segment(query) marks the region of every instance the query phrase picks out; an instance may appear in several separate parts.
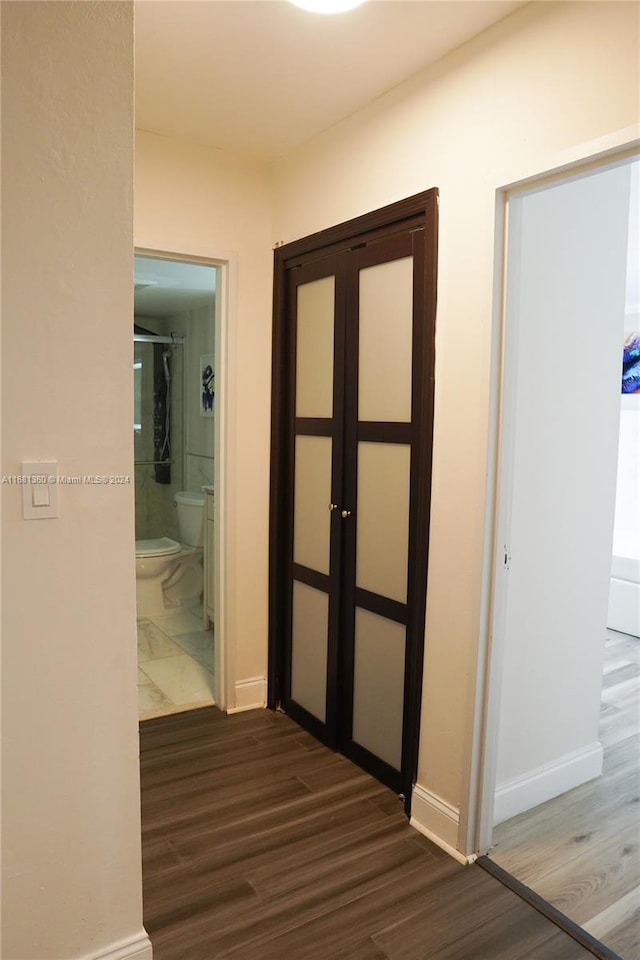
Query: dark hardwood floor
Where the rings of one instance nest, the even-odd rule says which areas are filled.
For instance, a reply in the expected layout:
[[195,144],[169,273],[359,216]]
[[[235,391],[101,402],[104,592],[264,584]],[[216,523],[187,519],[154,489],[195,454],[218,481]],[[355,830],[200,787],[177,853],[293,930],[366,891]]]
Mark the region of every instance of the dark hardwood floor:
[[227,716],[212,707],[141,723],[142,822],[145,925],[154,945],[154,960],[412,960],[589,960],[591,954],[478,866],[462,867],[410,827],[397,797],[350,762],[320,745],[286,716],[263,710]]

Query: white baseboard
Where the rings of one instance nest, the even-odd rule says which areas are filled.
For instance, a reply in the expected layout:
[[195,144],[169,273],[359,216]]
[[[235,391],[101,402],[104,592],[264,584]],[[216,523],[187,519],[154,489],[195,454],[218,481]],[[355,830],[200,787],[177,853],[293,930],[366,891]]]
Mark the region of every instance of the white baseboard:
[[412,797],[410,825],[437,845],[460,863],[467,865],[476,859],[475,855],[467,856],[459,852],[456,847],[459,824],[459,810],[450,804],[417,783],[413,790]]
[[130,939],[116,942],[109,947],[100,951],[85,955],[81,960],[153,960],[152,944],[147,934],[143,931],[142,933]]
[[609,604],[608,610],[607,625],[609,629],[629,634],[640,638],[640,583],[611,577],[610,585]]
[[494,825],[498,824],[602,775],[603,749],[599,741],[589,746],[565,755],[557,760],[537,768],[522,776],[497,786],[494,804]]
[[265,677],[255,677],[235,682],[234,686],[235,696],[235,706],[227,709],[229,714],[265,707],[267,695],[267,682]]

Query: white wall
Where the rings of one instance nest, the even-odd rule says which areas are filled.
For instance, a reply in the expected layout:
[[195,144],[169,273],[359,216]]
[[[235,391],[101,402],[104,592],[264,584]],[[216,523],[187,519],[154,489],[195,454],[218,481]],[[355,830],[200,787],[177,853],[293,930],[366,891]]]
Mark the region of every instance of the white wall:
[[[613,555],[640,560],[640,395],[621,395],[621,409],[613,551]],[[631,165],[626,285],[624,335],[640,332],[640,160]]]
[[[197,308],[168,319],[164,328],[185,337],[184,352],[185,375],[184,448],[185,452],[184,469],[184,488],[200,492],[202,484],[214,483],[214,419],[201,416],[200,412],[201,400],[201,375],[200,364],[202,355],[214,355],[214,335],[215,331],[214,298],[212,294],[211,305]],[[217,409],[214,402],[214,416]]]
[[510,202],[507,313],[507,366],[510,385],[504,411],[514,438],[504,449],[505,470],[513,471],[510,518],[503,533],[512,559],[506,579],[506,608],[496,790],[495,822],[500,822],[600,774],[603,754],[598,735],[615,494],[621,347],[624,323],[630,168],[627,164],[524,194]]
[[307,144],[278,164],[275,183],[275,239],[287,242],[434,185],[440,188],[440,232],[433,482],[423,707],[419,762],[420,814],[423,825],[453,845],[465,848],[472,734],[476,702],[478,640],[481,630],[483,555],[489,414],[496,188],[590,152],[586,142],[607,138],[638,122],[638,9],[634,3],[530,3],[431,68]]
[[[11,960],[66,960],[107,955],[119,943],[118,957],[145,960],[151,956],[142,924],[136,665],[133,486],[68,486],[59,491],[59,519],[23,521],[19,488],[2,484],[3,605],[2,610],[3,956]],[[128,2],[40,3],[2,3],[2,172],[3,178],[2,475],[14,475],[25,458],[57,458],[61,475],[103,474],[132,475],[132,207],[133,9]]]
[[620,420],[617,459],[617,470],[615,516],[607,624],[610,629],[640,637],[640,394],[621,395],[620,402]]
[[613,548],[613,556],[640,560],[640,395],[635,394],[620,396],[620,426],[617,465],[617,488]]
[[[609,600],[608,626],[612,629],[640,637],[640,393],[620,395],[620,422],[618,452],[612,571]],[[626,296],[624,326],[625,336],[640,331],[640,162],[636,161],[631,168],[629,229],[628,238]]]
[[228,520],[230,539],[228,632],[236,661],[230,665],[231,679],[240,682],[266,676],[267,650],[269,465],[270,447],[270,387],[272,246],[270,176],[267,165],[247,158],[138,131],[136,142],[135,243],[140,248],[204,257],[232,257],[237,271],[237,293],[230,306],[232,319],[231,339],[235,342],[232,381],[236,391],[230,398],[232,421],[229,425],[231,479]]

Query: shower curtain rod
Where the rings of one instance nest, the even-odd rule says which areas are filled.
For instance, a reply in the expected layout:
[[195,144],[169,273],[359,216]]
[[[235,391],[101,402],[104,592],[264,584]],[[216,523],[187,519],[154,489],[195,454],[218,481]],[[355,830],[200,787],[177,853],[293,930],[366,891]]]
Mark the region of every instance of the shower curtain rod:
[[185,338],[183,337],[173,335],[168,337],[166,336],[154,335],[138,334],[134,333],[133,338],[134,342],[167,343],[165,344],[182,345],[185,343]]

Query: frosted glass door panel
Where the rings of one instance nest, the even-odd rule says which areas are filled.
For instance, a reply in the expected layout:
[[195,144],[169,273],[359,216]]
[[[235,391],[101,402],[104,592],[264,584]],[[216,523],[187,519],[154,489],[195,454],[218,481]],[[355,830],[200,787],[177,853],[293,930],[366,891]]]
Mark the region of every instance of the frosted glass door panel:
[[333,371],[335,278],[331,276],[298,286],[297,291],[297,354],[296,377],[296,417],[306,417],[331,418],[333,414]]
[[407,602],[407,581],[410,474],[410,446],[402,444],[360,442],[358,448],[356,586],[403,603]]
[[293,581],[293,607],[291,673],[291,696],[301,706],[322,722],[326,722],[326,688],[328,621],[328,595],[298,581]]
[[386,421],[409,422],[411,418],[413,293],[413,258],[409,257],[379,264],[362,269],[359,274],[360,296],[359,319],[359,380],[358,419],[364,421]]
[[295,562],[329,575],[330,549],[330,521],[332,440],[328,437],[297,436],[295,442],[295,472],[294,541],[293,558]]
[[403,706],[404,698],[405,626],[360,608],[356,608],[354,662],[353,740],[398,770],[401,766]]

